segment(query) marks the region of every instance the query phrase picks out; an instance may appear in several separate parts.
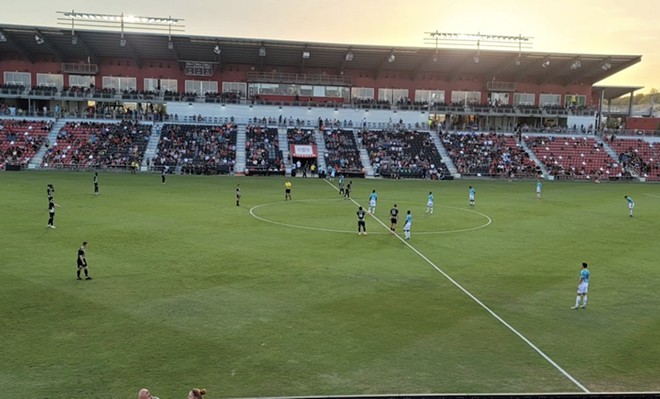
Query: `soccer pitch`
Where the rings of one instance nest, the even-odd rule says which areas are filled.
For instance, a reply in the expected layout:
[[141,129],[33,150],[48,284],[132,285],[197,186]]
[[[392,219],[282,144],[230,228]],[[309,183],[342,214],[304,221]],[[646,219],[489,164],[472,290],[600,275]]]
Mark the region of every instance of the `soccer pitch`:
[[[171,176],[163,186],[158,175],[100,174],[100,196],[93,196],[92,173],[0,173],[1,264],[0,273],[0,383],[3,398],[30,392],[31,397],[66,398],[90,396],[97,398],[134,397],[143,386],[162,398],[184,397],[191,387],[206,387],[210,397],[237,397],[417,393],[478,393],[660,391],[660,298],[658,270],[660,227],[660,185],[544,182],[542,200],[536,198],[534,181],[402,181],[353,179],[352,201],[340,198],[333,181],[293,178],[293,201],[284,201],[284,178]],[[592,274],[588,309],[572,310],[582,261],[588,262]],[[368,236],[357,236],[357,205],[368,206],[369,193],[375,189],[379,197],[375,218],[367,216]],[[85,240],[92,281],[76,281],[75,251]],[[55,184],[56,229],[47,229],[46,184]],[[395,202],[400,210],[397,238],[389,233],[388,211]],[[412,240],[401,239],[406,210],[413,211]],[[424,214],[429,190],[436,196],[434,214]],[[635,217],[629,217],[624,194],[636,200]],[[476,187],[476,207],[468,206],[468,185]],[[242,190],[241,207],[235,206],[235,185]]]

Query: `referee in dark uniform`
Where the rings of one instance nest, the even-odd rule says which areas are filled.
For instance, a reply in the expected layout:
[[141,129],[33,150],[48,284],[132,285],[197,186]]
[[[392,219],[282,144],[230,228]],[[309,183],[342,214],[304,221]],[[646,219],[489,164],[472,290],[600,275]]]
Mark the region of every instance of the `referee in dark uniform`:
[[82,281],[81,274],[81,268],[84,272],[86,280],[90,280],[93,278],[89,276],[88,270],[88,266],[86,258],[86,248],[88,243],[85,241],[78,250],[77,257],[77,279]]
[[94,194],[97,195],[99,194],[99,185],[98,176],[98,172],[95,172],[94,175],[93,179],[94,187]]
[[394,233],[395,231],[398,219],[398,215],[399,211],[396,204],[394,204],[393,208],[390,209],[390,218],[391,224],[390,231]]
[[236,188],[236,206],[240,206],[241,192],[240,185],[237,185]]
[[361,206],[360,206],[357,212],[358,222],[358,235],[363,235],[361,234],[367,235],[365,219],[366,213]]

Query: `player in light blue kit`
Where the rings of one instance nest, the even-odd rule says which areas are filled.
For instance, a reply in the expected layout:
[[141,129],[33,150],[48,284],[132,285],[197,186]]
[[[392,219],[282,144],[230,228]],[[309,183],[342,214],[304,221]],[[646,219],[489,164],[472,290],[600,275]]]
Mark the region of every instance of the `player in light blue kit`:
[[372,190],[372,192],[369,197],[369,202],[368,213],[373,214],[375,214],[375,212],[378,196],[375,190]]
[[542,193],[542,184],[540,180],[537,180],[536,187],[536,195],[537,199],[541,199]]
[[410,232],[412,221],[412,217],[411,212],[409,209],[407,212],[404,228],[405,239],[408,240],[412,237]]
[[582,265],[582,269],[580,273],[580,278],[577,291],[577,296],[575,306],[570,309],[579,309],[580,300],[582,297],[582,308],[585,309],[587,304],[587,297],[589,282],[590,274],[587,263],[583,261]]
[[425,213],[429,213],[432,214],[433,212],[434,197],[432,192],[429,192],[427,200],[427,208],[425,212]]
[[623,197],[627,200],[629,211],[629,216],[632,217],[633,217],[633,212],[635,205],[635,204],[632,198],[626,195],[626,196]]
[[475,198],[476,190],[471,186],[469,186],[469,205],[471,206],[475,206]]

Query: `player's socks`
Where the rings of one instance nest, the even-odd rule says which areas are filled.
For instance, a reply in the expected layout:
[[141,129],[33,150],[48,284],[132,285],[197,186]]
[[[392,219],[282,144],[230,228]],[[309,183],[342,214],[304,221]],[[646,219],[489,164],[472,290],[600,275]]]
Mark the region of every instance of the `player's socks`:
[[586,294],[583,298],[582,304],[582,308],[586,308],[587,304],[587,297]]
[[576,309],[579,305],[580,299],[580,295],[578,295],[576,299],[575,305]]
[[81,279],[80,274],[80,270],[78,270],[77,273],[77,279],[81,280],[79,279]]

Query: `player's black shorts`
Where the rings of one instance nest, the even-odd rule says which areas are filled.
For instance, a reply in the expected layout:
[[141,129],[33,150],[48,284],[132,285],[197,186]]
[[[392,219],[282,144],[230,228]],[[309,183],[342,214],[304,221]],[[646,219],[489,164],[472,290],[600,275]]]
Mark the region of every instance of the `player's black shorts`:
[[391,218],[391,224],[397,224],[397,218]]
[[285,189],[285,193],[288,194],[292,193],[291,192],[291,189]]
[[79,269],[86,267],[88,265],[81,263],[79,260],[77,263],[78,270]]
[[360,227],[365,228],[366,224],[365,226],[365,221],[358,221],[358,228]]

